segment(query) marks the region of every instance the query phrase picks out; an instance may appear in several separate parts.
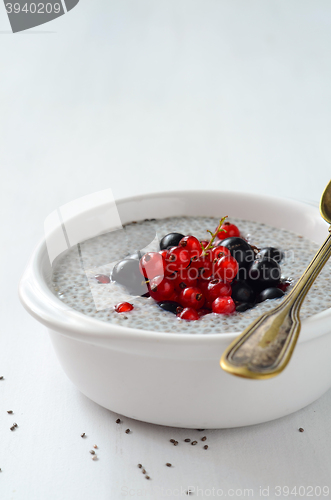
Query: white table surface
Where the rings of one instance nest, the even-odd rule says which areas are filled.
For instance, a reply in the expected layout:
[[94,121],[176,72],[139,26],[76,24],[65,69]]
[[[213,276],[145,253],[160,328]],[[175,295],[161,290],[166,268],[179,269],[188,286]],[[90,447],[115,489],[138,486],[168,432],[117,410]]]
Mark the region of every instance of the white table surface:
[[[0,354],[0,440],[0,500],[102,500],[128,498],[176,498],[191,485],[196,490],[192,498],[217,497],[216,488],[222,488],[228,497],[239,498],[250,495],[244,489],[253,489],[254,498],[262,498],[261,486],[267,498],[284,498],[274,487],[331,486],[331,391],[306,408],[290,416],[265,424],[246,428],[206,431],[208,451],[182,443],[185,437],[202,437],[203,433],[159,427],[124,418],[124,424],[115,425],[117,415],[94,404],[76,390],[61,369],[43,327],[22,309],[17,296],[17,285],[31,251],[43,232],[43,221],[49,213],[67,201],[111,186],[115,197],[172,189],[216,188],[263,193],[317,202],[330,174],[331,152],[331,57],[331,4],[326,0],[180,0],[99,0],[81,1],[77,7],[63,17],[28,32],[12,35],[4,8],[0,7],[0,58],[1,274],[0,307],[1,311]],[[147,482],[136,466],[140,461],[153,479]],[[89,451],[96,442],[99,460],[93,463]],[[175,448],[168,441],[173,437],[181,443]],[[19,427],[12,433],[9,428],[14,421]],[[130,426],[132,434],[123,433]]]

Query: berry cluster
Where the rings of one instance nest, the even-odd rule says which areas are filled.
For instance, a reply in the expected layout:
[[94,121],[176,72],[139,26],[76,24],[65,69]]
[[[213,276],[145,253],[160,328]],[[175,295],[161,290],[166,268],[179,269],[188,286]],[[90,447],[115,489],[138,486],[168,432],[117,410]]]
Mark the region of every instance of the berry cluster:
[[[112,280],[120,283],[132,294],[152,297],[162,309],[176,314],[179,318],[187,320],[197,320],[202,316],[209,313],[230,314],[235,311],[242,312],[252,307],[258,302],[283,296],[288,283],[281,281],[281,272],[279,263],[283,257],[283,252],[272,247],[267,247],[260,250],[252,246],[244,239],[240,237],[240,231],[235,225],[225,221],[225,216],[214,232],[208,231],[211,236],[210,240],[199,241],[195,236],[169,233],[160,240],[160,251],[131,256],[117,263],[112,274]],[[115,310],[120,311],[118,306]]]

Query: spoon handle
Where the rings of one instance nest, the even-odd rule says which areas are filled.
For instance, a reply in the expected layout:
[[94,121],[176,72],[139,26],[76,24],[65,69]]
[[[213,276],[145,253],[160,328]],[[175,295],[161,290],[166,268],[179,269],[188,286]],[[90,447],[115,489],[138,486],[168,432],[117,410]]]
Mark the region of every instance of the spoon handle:
[[256,319],[241,335],[236,338],[224,352],[220,361],[220,365],[225,371],[241,377],[258,379],[269,378],[278,374],[285,368],[291,357],[299,335],[301,326],[299,314],[302,303],[307,293],[323,267],[331,255],[331,233],[328,237],[311,262],[295,286],[285,299],[275,308]]

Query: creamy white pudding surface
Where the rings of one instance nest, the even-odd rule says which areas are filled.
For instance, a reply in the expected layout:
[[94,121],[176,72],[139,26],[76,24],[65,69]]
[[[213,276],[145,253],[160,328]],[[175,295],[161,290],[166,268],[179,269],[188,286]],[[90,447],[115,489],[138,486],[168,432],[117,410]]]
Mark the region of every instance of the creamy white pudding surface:
[[[116,263],[135,250],[158,251],[158,240],[170,232],[177,232],[186,235],[191,234],[200,239],[209,239],[207,229],[214,231],[220,220],[210,217],[172,217],[163,219],[134,222],[126,225],[123,230],[109,233],[93,238],[73,247],[59,257],[53,266],[53,272],[49,285],[54,294],[68,306],[88,316],[117,325],[145,330],[174,333],[201,334],[209,334],[227,332],[240,332],[262,313],[276,306],[281,299],[265,301],[242,313],[235,312],[231,315],[208,314],[195,321],[179,320],[174,314],[162,310],[152,298],[134,297],[127,294],[120,286],[113,282],[102,284],[94,276],[98,274],[110,275],[113,267]],[[243,237],[247,238],[250,243],[260,248],[270,246],[282,249],[287,256],[280,264],[283,277],[291,278],[294,285],[318,249],[318,245],[290,231],[277,229],[264,224],[228,217],[229,221],[237,225]],[[328,262],[309,292],[301,310],[301,320],[331,307],[331,294],[330,289],[331,267]],[[134,309],[127,313],[116,313],[113,308],[116,303],[127,301],[134,305]]]

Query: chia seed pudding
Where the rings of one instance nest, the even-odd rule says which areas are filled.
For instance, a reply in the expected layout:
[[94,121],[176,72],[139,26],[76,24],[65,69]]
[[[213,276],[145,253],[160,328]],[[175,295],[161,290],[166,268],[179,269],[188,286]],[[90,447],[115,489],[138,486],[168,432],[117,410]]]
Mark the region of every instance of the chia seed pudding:
[[[243,312],[235,312],[231,314],[217,314],[212,312],[203,316],[197,321],[186,321],[167,311],[161,309],[151,297],[130,296],[122,286],[107,279],[99,281],[95,276],[102,275],[109,278],[116,263],[138,249],[144,252],[159,252],[159,242],[164,235],[174,232],[195,236],[200,239],[209,239],[207,229],[213,229],[219,225],[219,219],[212,217],[190,217],[186,216],[147,220],[126,224],[123,229],[98,236],[77,245],[60,255],[53,266],[53,271],[49,284],[50,289],[59,299],[75,310],[99,320],[126,327],[159,332],[196,334],[207,334],[243,331],[253,320],[263,313],[275,307],[283,299],[266,300]],[[290,231],[275,228],[262,223],[235,218],[228,219],[240,229],[241,236],[251,244],[259,248],[268,247],[275,247],[285,252],[285,257],[280,264],[283,277],[290,278],[291,284],[288,290],[295,284],[317,251],[320,246]],[[329,288],[331,273],[331,266],[327,263],[309,292],[302,306],[301,315],[302,320],[331,307],[331,294],[325,293]],[[126,300],[135,307],[127,313],[117,313],[113,306]]]

